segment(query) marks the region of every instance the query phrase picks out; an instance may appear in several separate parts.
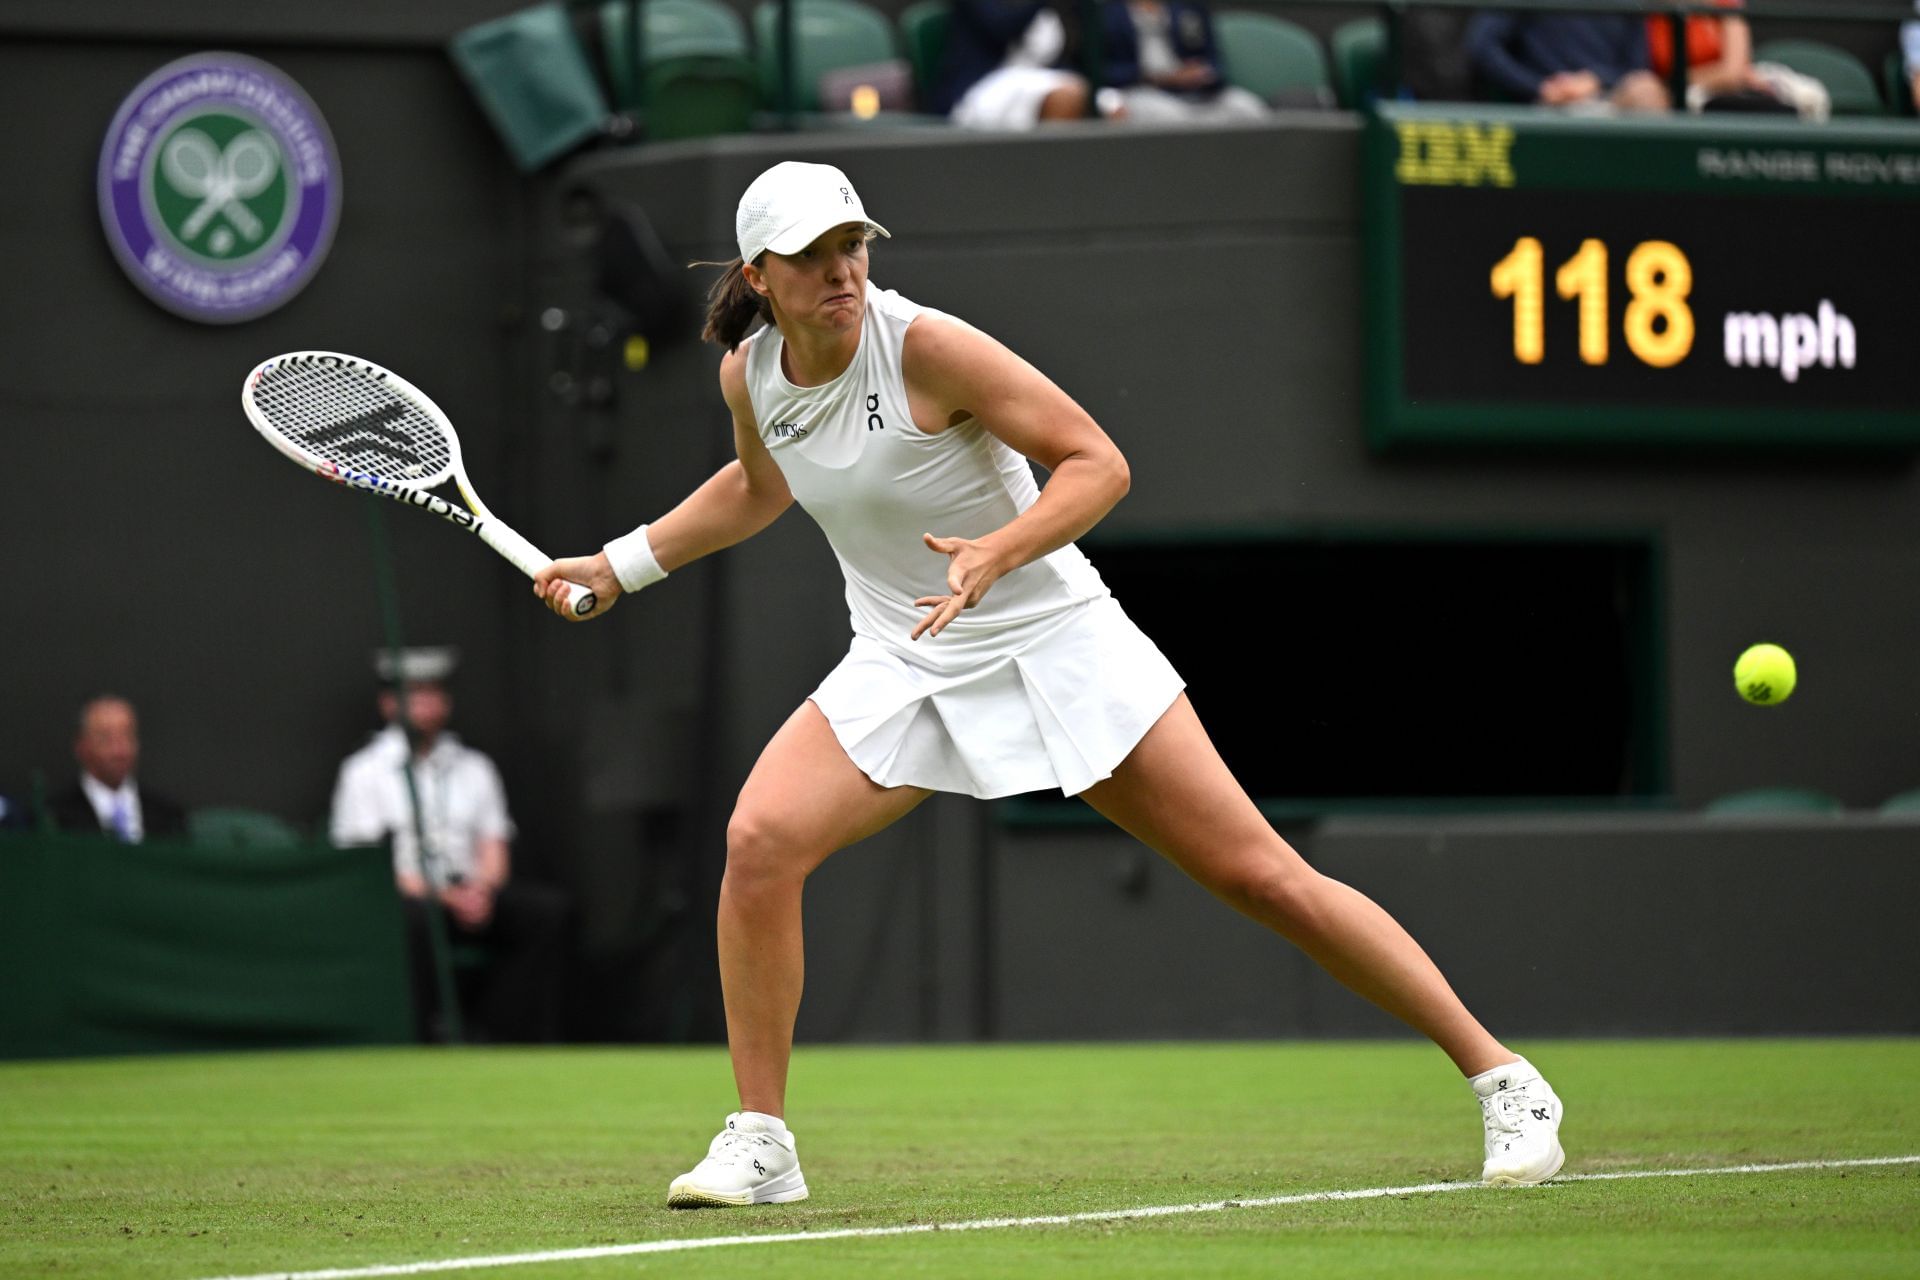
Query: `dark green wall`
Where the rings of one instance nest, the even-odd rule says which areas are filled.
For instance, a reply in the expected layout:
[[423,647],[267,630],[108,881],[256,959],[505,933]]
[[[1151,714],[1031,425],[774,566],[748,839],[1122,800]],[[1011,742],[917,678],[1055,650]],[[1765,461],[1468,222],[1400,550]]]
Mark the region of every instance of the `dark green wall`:
[[[1397,918],[1439,965],[1460,997],[1497,1037],[1909,1033],[1920,1031],[1920,995],[1910,977],[1920,965],[1920,944],[1904,906],[1920,888],[1920,824],[1871,816],[1763,821],[1678,815],[1581,817],[1514,815],[1466,819],[1348,818],[1290,832],[1316,869],[1366,892]],[[1000,1033],[1012,1038],[1128,1038],[1195,1035],[1361,1037],[1411,1034],[1258,926],[1236,916],[1123,836],[1090,831],[1083,835],[1014,833],[995,850],[1001,894],[991,970]]]
[[[1776,454],[1372,457],[1363,443],[1355,121],[1341,116],[1299,116],[1274,127],[1205,134],[1109,131],[1093,124],[1013,141],[948,135],[844,136],[680,146],[581,161],[543,191],[534,305],[579,309],[589,293],[567,230],[610,202],[643,204],[677,260],[727,258],[735,194],[769,161],[788,156],[839,163],[895,238],[875,245],[873,279],[983,325],[1042,367],[1090,409],[1128,453],[1134,490],[1102,527],[1108,535],[1320,526],[1621,533],[1654,538],[1664,561],[1667,736],[1674,807],[1689,810],[1726,791],[1789,782],[1822,788],[1863,809],[1914,783],[1920,732],[1907,660],[1920,631],[1894,585],[1920,573],[1915,477],[1907,459],[1845,460]],[[994,950],[1016,945],[978,912],[983,883],[994,921],[1076,909],[1067,887],[1136,856],[1127,840],[996,836],[966,801],[940,799],[896,829],[830,861],[809,888],[811,998],[801,1014],[802,1036],[964,1034],[1013,1018],[999,988],[1020,975],[1038,987],[1019,1034],[1124,1034],[1124,1022],[1091,1022],[1038,975],[1082,957],[1060,937],[1021,938],[1020,964],[1003,965]],[[665,741],[683,769],[694,744],[709,859],[728,803],[763,741],[844,650],[846,627],[835,567],[822,539],[796,511],[755,542],[680,573],[595,628],[542,631],[543,661],[625,672],[634,693],[610,728],[636,761]],[[618,385],[618,403],[599,430],[617,443],[609,466],[554,455],[541,499],[547,528],[575,519],[583,546],[665,510],[726,453],[726,424],[713,383],[718,353],[681,346]],[[1763,636],[1789,644],[1802,658],[1804,689],[1785,707],[1745,706],[1729,688],[1733,656]],[[1138,958],[1179,946],[1208,916],[1145,908],[1112,943]],[[1155,996],[1192,1015],[1152,1029],[1200,1034],[1311,1027],[1278,1011],[1225,1020],[1178,996],[1187,975]],[[1268,602],[1267,625],[1311,627],[1340,612],[1337,598]],[[1023,896],[1026,849],[1078,869],[1055,891]],[[580,439],[579,415],[548,397],[542,430],[549,440]],[[591,528],[570,496],[605,484],[607,524]],[[1420,696],[1453,699],[1471,717],[1473,697],[1438,678]],[[1283,698],[1272,707],[1274,733],[1292,733]],[[1564,697],[1581,697],[1580,672],[1567,672]],[[1450,909],[1472,910],[1465,883]]]
[[[250,805],[309,822],[323,815],[335,762],[373,723],[370,649],[379,639],[365,503],[290,467],[259,440],[238,409],[239,381],[260,359],[310,346],[364,353],[418,379],[459,422],[470,469],[482,490],[512,509],[515,310],[520,292],[519,192],[485,125],[437,50],[239,47],[280,67],[309,93],[330,125],[340,153],[345,207],[330,257],[307,289],[284,308],[251,323],[221,327],[186,322],[147,302],[110,257],[94,199],[94,170],[102,138],[120,100],[149,72],[195,46],[16,39],[0,46],[0,112],[14,122],[15,165],[35,176],[0,212],[11,279],[0,300],[9,356],[0,372],[0,415],[8,443],[0,478],[6,691],[0,787],[16,793],[32,766],[65,777],[75,709],[96,690],[122,691],[142,709],[148,780],[193,805]],[[457,718],[482,744],[511,753],[514,684],[505,677],[513,631],[502,621],[512,570],[397,509],[390,512],[410,637],[459,644],[468,656]]]
[[[1372,456],[1363,442],[1355,125],[1349,116],[1294,116],[1278,127],[1200,134],[1109,131],[1089,124],[1019,141],[936,135],[801,138],[785,148],[749,140],[591,158],[554,184],[538,216],[549,246],[562,197],[644,204],[679,260],[725,256],[734,195],[768,160],[786,155],[840,162],[896,237],[875,246],[873,279],[982,325],[1039,365],[1091,410],[1128,454],[1134,489],[1101,529],[1113,535],[1326,526],[1648,534],[1664,548],[1672,788],[1682,808],[1739,788],[1797,781],[1866,808],[1915,783],[1920,733],[1907,658],[1920,633],[1897,588],[1920,571],[1920,507],[1909,457],[1842,458],[1773,452]],[[729,668],[735,768],[844,646],[844,616],[826,547],[797,512],[719,566],[745,643],[777,620],[781,643]],[[681,347],[619,384],[607,533],[658,513],[727,448],[713,379],[718,352]],[[1802,660],[1803,691],[1784,707],[1756,711],[1731,695],[1730,663],[1743,647],[1765,637],[1790,646]],[[572,306],[579,286],[552,246],[536,269],[538,302]],[[1276,601],[1288,625],[1308,626],[1333,601]],[[557,460],[543,504],[557,509],[574,483]],[[590,642],[567,631],[543,637],[559,649]],[[570,415],[549,398],[550,439]],[[605,630],[653,625],[621,614]]]
[[[254,438],[234,404],[240,375],[268,353],[331,346],[384,361],[428,389],[458,422],[476,483],[501,514],[552,553],[585,549],[664,510],[728,456],[712,349],[662,348],[645,372],[618,375],[605,410],[567,403],[550,376],[571,358],[535,318],[549,307],[586,314],[597,201],[633,201],[648,210],[676,260],[727,257],[735,197],[764,165],[787,156],[840,162],[897,238],[875,250],[875,279],[983,325],[1046,370],[1093,412],[1128,452],[1136,483],[1110,524],[1117,533],[1313,525],[1652,532],[1666,548],[1671,782],[1683,808],[1735,788],[1789,781],[1826,788],[1859,808],[1919,782],[1920,726],[1910,665],[1920,627],[1902,588],[1920,577],[1920,505],[1910,464],[1765,456],[1371,458],[1362,444],[1356,122],[1331,112],[1219,133],[1118,132],[1084,125],[1017,140],[920,133],[732,139],[594,156],[523,188],[437,46],[470,13],[450,4],[421,20],[333,38],[212,9],[176,43],[120,14],[124,38],[79,38],[49,6],[29,6],[0,26],[0,101],[30,182],[0,210],[12,281],[0,294],[0,424],[7,446],[0,477],[1,790],[19,791],[32,768],[63,774],[77,703],[102,687],[128,693],[144,710],[149,779],[191,803],[252,805],[310,821],[323,811],[336,763],[371,723],[366,651],[379,640],[363,503],[299,474]],[[392,509],[409,636],[462,645],[459,726],[501,760],[523,829],[522,861],[576,889],[585,904],[582,1025],[609,1035],[715,1032],[709,925],[728,805],[760,744],[845,649],[844,607],[830,554],[799,512],[744,549],[688,569],[599,624],[566,628],[532,609],[515,571],[450,529]],[[120,276],[99,229],[91,180],[101,137],[121,97],[148,72],[226,31],[304,86],[334,129],[348,194],[331,259],[302,297],[260,322],[212,330],[161,313]],[[940,799],[895,831],[828,864],[808,894],[816,994],[802,1015],[804,1035],[967,1035],[983,1026],[981,898],[995,900],[990,810]],[[1791,645],[1803,660],[1803,690],[1787,707],[1756,712],[1728,689],[1733,654],[1762,637]],[[1278,601],[1284,625],[1313,626],[1338,601]]]

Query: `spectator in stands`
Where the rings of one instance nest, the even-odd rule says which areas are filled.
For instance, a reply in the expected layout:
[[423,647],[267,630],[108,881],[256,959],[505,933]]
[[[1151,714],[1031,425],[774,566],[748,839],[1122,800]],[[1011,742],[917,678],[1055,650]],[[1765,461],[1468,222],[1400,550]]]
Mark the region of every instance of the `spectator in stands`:
[[[391,839],[396,880],[406,910],[418,1030],[425,1041],[445,1039],[432,937],[434,905],[443,911],[451,939],[484,944],[489,960],[478,978],[478,1032],[490,1040],[543,1042],[557,1039],[569,908],[561,891],[512,877],[510,851],[514,831],[499,773],[486,755],[461,743],[447,728],[453,705],[446,683],[456,664],[455,650],[407,649],[396,667],[389,652],[377,655],[378,709],[385,726],[339,769],[329,826],[336,845],[361,845]],[[399,722],[404,690],[405,726]]]
[[[1779,97],[1768,80],[1759,73],[1753,61],[1751,31],[1744,17],[1735,11],[1722,14],[1688,13],[1683,24],[1688,87],[1686,105],[1693,112],[1707,109],[1791,112],[1792,108]],[[1666,14],[1651,14],[1646,18],[1650,68],[1663,84],[1669,83],[1674,60],[1672,19]],[[1716,0],[1729,10],[1738,9],[1741,0]]]
[[[953,0],[943,67],[929,105],[962,126],[990,129],[1027,130],[1044,120],[1073,120],[1087,117],[1091,91],[1086,78],[1069,68],[1074,64],[1078,7],[1074,0],[1058,0],[1057,6],[1040,0]],[[1120,114],[1117,95],[1101,98],[1102,115]]]
[[82,706],[73,751],[80,771],[77,780],[49,798],[48,809],[55,826],[64,831],[108,835],[124,843],[138,843],[151,838],[183,837],[186,833],[185,811],[176,802],[136,781],[140,750],[137,716],[131,702],[117,696],[101,694]]
[[[1901,43],[1904,69],[1907,80],[1912,105],[1916,111],[1920,111],[1920,20],[1910,20],[1901,25]],[[1920,12],[1920,0],[1915,1],[1916,12]]]
[[1268,107],[1253,93],[1225,82],[1220,65],[1211,17],[1205,5],[1186,0],[1105,0],[1102,6],[1106,84],[1120,92],[1128,121],[1149,123],[1264,118]]
[[1470,60],[1484,85],[1516,100],[1566,108],[1653,112],[1666,110],[1670,103],[1664,85],[1651,73],[1644,19],[1637,13],[1604,13],[1483,11],[1475,14],[1467,27],[1465,39]]

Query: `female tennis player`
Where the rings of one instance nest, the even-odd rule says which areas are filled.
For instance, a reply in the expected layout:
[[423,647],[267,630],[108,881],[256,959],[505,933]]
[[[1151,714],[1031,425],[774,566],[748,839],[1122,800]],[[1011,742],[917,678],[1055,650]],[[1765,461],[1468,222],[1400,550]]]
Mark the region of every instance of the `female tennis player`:
[[[1347,986],[1433,1039],[1469,1079],[1483,1111],[1487,1183],[1540,1184],[1561,1168],[1561,1103],[1540,1074],[1481,1027],[1417,943],[1372,900],[1312,870],[1264,819],[1217,754],[1169,662],[1123,611],[1075,543],[1129,490],[1128,464],[1092,417],[1040,372],[979,329],[869,284],[869,240],[890,233],[868,217],[847,176],[832,166],[785,162],[760,175],[738,202],[738,259],[713,288],[704,336],[728,349],[719,370],[738,455],[671,511],[587,557],[559,560],[536,575],[535,592],[565,618],[565,578],[594,589],[608,603],[764,529],[796,499],[824,531],[843,568],[853,636],[847,656],[774,735],[748,776],[732,813],[718,913],[718,946],[731,1056],[740,1102],[702,1161],[669,1185],[669,1206],[787,1203],[808,1195],[784,1109],[792,1034],[802,990],[802,886],[830,854],[892,824],[937,790],[990,798],[1054,787],[1078,796],[1236,908],[1292,941]],[[1037,487],[1028,460],[1050,472]]]

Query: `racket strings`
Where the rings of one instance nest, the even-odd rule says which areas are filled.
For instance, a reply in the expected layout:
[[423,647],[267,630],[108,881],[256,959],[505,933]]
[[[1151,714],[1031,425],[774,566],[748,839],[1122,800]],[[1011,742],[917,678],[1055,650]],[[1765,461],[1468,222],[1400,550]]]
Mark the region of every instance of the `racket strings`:
[[319,461],[424,488],[440,482],[451,472],[452,456],[446,434],[434,417],[377,380],[348,368],[329,365],[295,364],[278,366],[263,373],[252,388],[253,401],[274,430]]

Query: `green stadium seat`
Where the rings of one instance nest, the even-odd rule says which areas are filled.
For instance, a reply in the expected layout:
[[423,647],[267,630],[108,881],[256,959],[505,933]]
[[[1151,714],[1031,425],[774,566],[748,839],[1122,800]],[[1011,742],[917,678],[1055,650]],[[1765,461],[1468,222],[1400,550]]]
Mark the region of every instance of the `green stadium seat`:
[[[733,10],[712,0],[643,0],[646,126],[649,140],[669,140],[748,131],[760,102],[759,84],[744,23]],[[632,111],[637,105],[629,39],[631,5],[625,0],[609,0],[599,8],[602,52],[616,105]]]
[[1761,816],[1787,814],[1812,814],[1835,815],[1844,812],[1844,804],[1836,797],[1813,789],[1792,787],[1774,787],[1745,790],[1721,796],[1707,803],[1702,812],[1712,816]]
[[751,60],[742,56],[687,56],[649,64],[646,133],[648,140],[661,141],[750,131],[761,104],[758,74]]
[[1854,55],[1836,46],[1810,40],[1776,40],[1761,44],[1754,52],[1755,62],[1774,62],[1819,80],[1828,89],[1833,115],[1885,115],[1886,109],[1871,73]]
[[1350,21],[1335,29],[1330,38],[1337,98],[1340,106],[1350,110],[1366,109],[1379,94],[1379,76],[1386,49],[1387,35],[1384,21],[1375,17]]
[[449,41],[449,54],[522,172],[533,172],[605,132],[610,110],[564,6],[558,2],[538,5],[460,31]]
[[951,14],[949,0],[918,0],[900,11],[898,22],[901,38],[913,71],[917,102],[924,104],[928,102],[941,67]]
[[1879,813],[1890,814],[1920,816],[1920,787],[1896,794],[1883,801],[1879,807]]
[[302,846],[307,842],[297,828],[277,816],[259,811],[236,808],[206,808],[191,811],[188,816],[188,836],[192,842],[202,845],[256,849],[282,849]]
[[[819,84],[822,75],[838,69],[887,62],[900,57],[893,25],[882,13],[858,0],[794,0],[794,110],[808,112],[820,110]],[[754,9],[753,28],[762,95],[769,104],[780,106],[779,6],[769,0]]]
[[[745,26],[738,14],[716,0],[639,0],[645,16],[643,58],[649,63],[687,56],[748,55],[751,49]],[[598,9],[602,54],[616,101],[630,104],[633,91],[629,36],[630,0],[607,0]]]
[[1318,39],[1310,32],[1292,22],[1266,14],[1246,11],[1225,11],[1215,16],[1215,32],[1223,74],[1228,82],[1250,91],[1265,101],[1282,106],[1331,106],[1335,102],[1327,57]]

